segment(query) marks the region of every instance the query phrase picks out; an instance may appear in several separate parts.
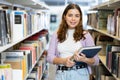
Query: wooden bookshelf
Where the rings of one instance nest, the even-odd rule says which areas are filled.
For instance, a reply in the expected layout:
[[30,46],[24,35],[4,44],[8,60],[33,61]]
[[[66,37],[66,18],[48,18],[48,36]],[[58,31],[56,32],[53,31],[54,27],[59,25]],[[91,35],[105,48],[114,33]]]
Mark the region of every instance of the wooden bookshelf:
[[[97,12],[102,11],[113,10],[114,12],[115,9],[120,7],[119,4],[120,4],[120,0],[110,0],[108,1],[95,6],[91,7],[90,11],[99,11]],[[113,35],[108,33],[107,30],[107,24],[106,26],[106,30],[100,29],[98,27],[100,27],[96,25],[95,27],[97,28],[92,27],[93,26],[91,26],[93,30],[94,31],[99,32],[97,33],[102,33],[104,35],[108,36],[112,38],[118,42],[120,42],[120,37],[116,36]],[[105,67],[111,74],[115,79],[116,80],[120,80],[120,78],[116,77],[116,75],[111,73],[111,72],[106,65],[106,55],[102,56],[103,55],[99,55],[100,60]],[[116,43],[116,45],[120,45],[118,44]],[[91,14],[91,13],[90,12],[90,14]],[[115,33],[116,33],[116,32],[115,31]],[[114,45],[115,45],[115,44],[114,43]]]
[[108,33],[107,30],[101,30],[93,28],[93,30],[94,30],[101,33],[113,38],[117,40],[120,40],[120,37],[116,36],[114,36]]
[[[100,60],[104,65],[106,69],[110,72],[107,66],[106,65],[106,56],[103,56],[99,55]],[[116,78],[116,75],[112,74],[116,79],[116,80],[120,80],[119,78]]]
[[99,55],[99,57],[101,61],[105,66],[106,64],[106,56],[103,56]]

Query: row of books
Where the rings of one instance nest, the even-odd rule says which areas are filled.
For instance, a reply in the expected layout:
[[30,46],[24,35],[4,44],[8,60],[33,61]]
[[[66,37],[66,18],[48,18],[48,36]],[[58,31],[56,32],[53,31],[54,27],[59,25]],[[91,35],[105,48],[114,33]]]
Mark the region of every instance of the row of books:
[[[25,70],[20,68],[19,64],[21,63],[16,64],[14,61],[14,63],[13,62],[11,67],[11,64],[12,63],[0,64],[0,80],[17,80],[15,79],[20,80],[41,80],[44,72],[46,70],[44,70],[46,66],[45,67],[46,61],[46,59],[43,55],[40,60],[38,62],[39,65],[35,66],[35,69],[34,67],[32,71],[26,79],[22,77],[25,77],[27,75],[23,73]],[[14,64],[14,68],[13,67]]]
[[96,70],[95,73],[96,77],[94,77],[98,80],[116,80],[106,68],[105,64],[104,66],[100,61],[99,66],[98,66],[94,69]]
[[107,20],[108,21],[107,24],[107,32],[112,35],[114,35],[120,37],[120,8],[116,8],[118,9],[115,9],[114,14],[109,14]]
[[[48,40],[47,36],[48,34],[46,30],[42,30],[44,31],[39,31],[41,32],[37,33],[29,38],[20,43],[19,46],[14,46],[13,49],[10,49],[3,52],[1,52],[1,59],[2,57],[1,61],[2,60],[1,62],[5,64],[10,64],[12,69],[16,71],[14,73],[13,71],[13,75],[14,77],[18,76],[21,78],[18,80],[24,80],[29,73],[30,73],[37,63],[41,58],[39,57],[41,57],[46,46],[48,41],[47,38]],[[40,61],[44,62],[46,61],[42,60]],[[16,78],[11,79],[14,80],[16,80]]]
[[92,27],[97,28],[97,21],[98,23],[97,16],[97,12],[93,12],[95,13],[88,13],[87,16],[88,20],[87,18],[87,25],[91,26]]
[[111,10],[99,10],[99,11],[92,13],[90,13],[86,16],[88,16],[88,19],[87,24],[93,27],[98,29],[105,30],[107,29],[107,22],[108,14],[113,14],[113,11]]
[[44,56],[46,55],[42,56],[40,60],[37,64],[37,66],[35,66],[35,67],[27,78],[26,80],[41,80],[44,75],[45,69],[46,71],[46,65],[47,67],[46,63],[47,64],[46,60],[46,56]]
[[106,65],[111,73],[115,75],[117,78],[120,78],[120,45],[107,45],[106,52]]
[[107,32],[108,33],[114,36],[118,36],[119,38],[120,34],[120,23],[119,25],[120,21],[120,8],[116,8],[113,12],[113,10],[100,10],[94,13],[92,13],[88,14],[88,19],[87,24],[95,28],[102,30],[106,30]]
[[47,26],[48,28],[49,21],[48,14],[44,12],[40,11],[42,12],[39,11],[39,12],[40,13],[36,12],[21,10],[15,10],[5,9],[1,9],[0,12],[0,46],[2,46],[10,43],[15,42],[21,39],[22,39],[27,36],[33,33],[41,30],[46,28]]

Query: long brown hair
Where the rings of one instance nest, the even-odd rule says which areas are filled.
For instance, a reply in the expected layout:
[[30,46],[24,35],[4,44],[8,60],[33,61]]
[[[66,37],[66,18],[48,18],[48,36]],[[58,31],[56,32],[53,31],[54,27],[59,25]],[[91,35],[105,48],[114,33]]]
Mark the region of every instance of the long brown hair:
[[62,21],[61,22],[57,33],[58,37],[58,41],[61,42],[65,41],[66,37],[67,29],[68,31],[68,26],[65,20],[64,16],[66,16],[67,12],[71,9],[77,9],[79,11],[80,15],[80,20],[79,24],[75,27],[75,31],[73,36],[75,41],[78,41],[83,38],[83,31],[82,18],[82,12],[80,8],[77,4],[69,4],[65,9],[62,15]]

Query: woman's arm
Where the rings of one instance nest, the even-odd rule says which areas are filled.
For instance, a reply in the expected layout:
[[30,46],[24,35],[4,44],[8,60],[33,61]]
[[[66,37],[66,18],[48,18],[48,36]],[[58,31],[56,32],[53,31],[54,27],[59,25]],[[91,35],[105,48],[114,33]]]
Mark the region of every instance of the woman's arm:
[[57,65],[61,64],[65,65],[67,67],[71,67],[75,65],[75,62],[71,61],[70,59],[71,57],[64,58],[60,58],[56,57],[55,59],[54,57],[53,63],[55,64],[59,64]]
[[56,51],[57,47],[57,37],[56,33],[53,33],[53,35],[51,37],[48,50],[47,51],[47,60],[49,63],[53,63],[53,59],[57,56],[58,56],[57,49]]
[[57,37],[56,33],[54,33],[51,38],[48,50],[47,51],[48,55],[47,53],[47,61],[50,63],[60,65],[58,64],[62,64],[68,67],[70,67],[74,65],[75,63],[74,62],[70,60],[70,57],[64,58],[60,58],[57,50],[57,43],[58,45],[57,41]]
[[[84,47],[89,46],[95,46],[94,40],[90,33],[87,31],[84,36],[86,37],[84,38],[86,39],[82,40],[82,43]],[[92,58],[84,58],[86,59],[82,60],[88,64],[93,65],[98,65],[99,63],[99,58],[97,54],[96,56],[95,56]]]

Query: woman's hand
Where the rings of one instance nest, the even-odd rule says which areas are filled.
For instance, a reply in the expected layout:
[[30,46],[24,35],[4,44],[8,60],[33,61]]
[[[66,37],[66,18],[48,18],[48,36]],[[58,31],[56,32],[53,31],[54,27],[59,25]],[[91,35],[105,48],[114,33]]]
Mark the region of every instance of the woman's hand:
[[85,54],[81,53],[80,54],[76,51],[73,56],[74,60],[80,62],[84,62],[91,65],[92,63],[93,65],[95,61],[94,57],[92,58],[87,58]]
[[85,62],[85,61],[87,58],[85,54],[81,53],[80,54],[76,51],[74,55],[74,60],[77,61],[81,62]]
[[65,57],[64,64],[66,67],[71,67],[75,65],[75,62],[71,61],[70,58],[72,57],[67,57],[66,59]]

